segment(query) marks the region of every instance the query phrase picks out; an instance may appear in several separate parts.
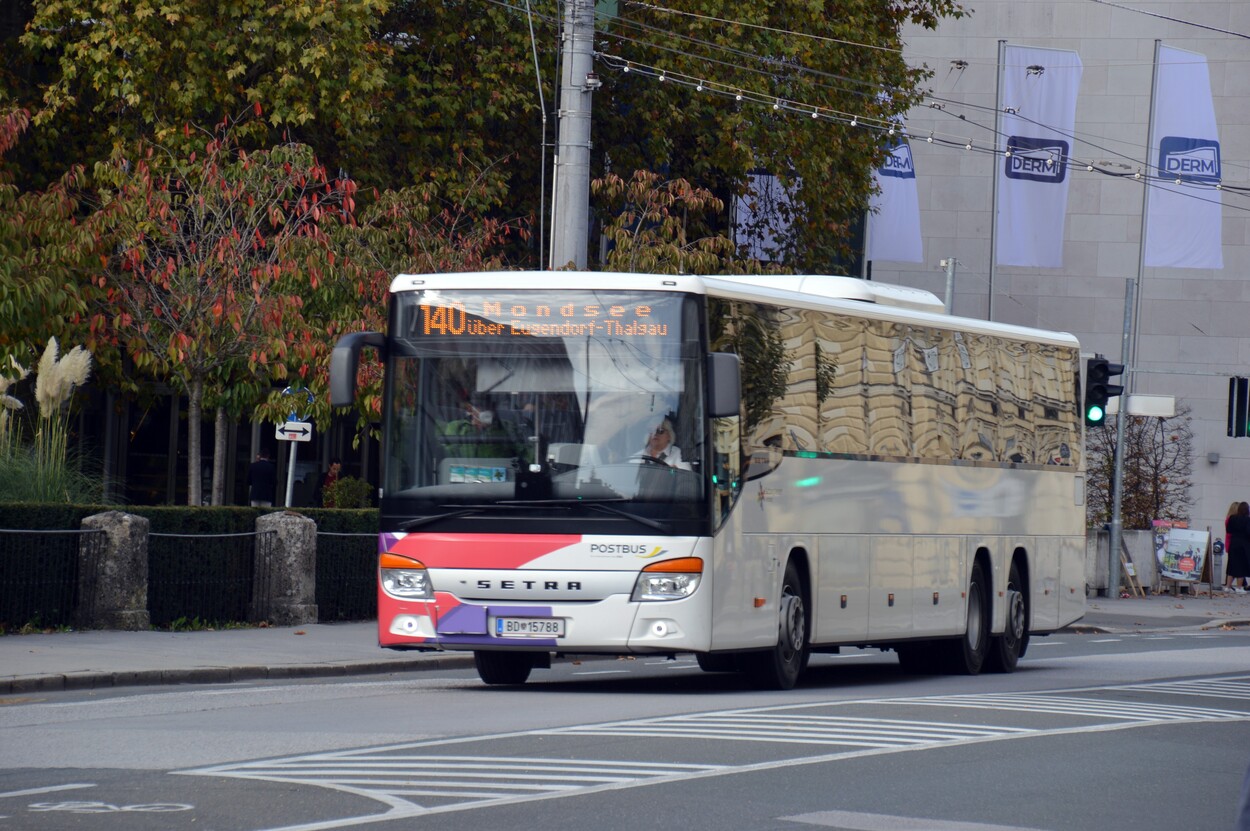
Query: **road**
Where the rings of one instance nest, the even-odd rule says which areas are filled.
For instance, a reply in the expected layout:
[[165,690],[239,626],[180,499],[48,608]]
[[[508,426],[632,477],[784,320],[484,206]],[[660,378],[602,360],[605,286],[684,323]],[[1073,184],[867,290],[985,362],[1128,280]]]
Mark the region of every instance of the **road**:
[[691,660],[562,660],[521,688],[485,688],[472,672],[436,672],[327,681],[62,692],[0,698],[0,830],[90,829],[234,831],[341,829],[640,829],[926,829],[932,831],[1231,829],[1241,779],[1250,761],[1250,631],[1226,631],[1124,636],[1061,634],[1033,641],[1017,673],[969,678],[907,676],[891,654],[858,650],[814,658],[806,683],[788,693],[753,692],[734,675],[703,674]]

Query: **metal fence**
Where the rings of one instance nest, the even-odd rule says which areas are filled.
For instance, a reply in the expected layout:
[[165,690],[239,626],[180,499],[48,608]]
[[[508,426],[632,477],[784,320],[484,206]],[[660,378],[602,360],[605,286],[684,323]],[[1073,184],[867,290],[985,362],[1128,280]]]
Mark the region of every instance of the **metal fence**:
[[338,621],[371,620],[377,617],[377,564],[378,534],[319,532],[317,533],[316,592],[319,621]]
[[[270,596],[267,568],[277,535],[275,531],[226,534],[149,533],[147,602],[151,626],[160,628],[245,622],[266,616],[268,610],[257,604]],[[103,563],[107,535],[101,530],[0,530],[0,633],[29,627],[41,629],[74,626],[76,620],[94,618],[94,609],[84,607],[95,598],[94,585]],[[318,532],[315,594],[321,622],[376,619],[377,534]]]
[[267,550],[277,544],[277,532],[224,534],[182,534],[150,533],[148,537],[148,609],[152,626],[160,627],[193,624],[215,624],[249,621],[253,605],[253,593],[257,577],[256,562],[259,553],[261,562],[268,562]]
[[39,629],[72,626],[79,610],[90,616],[92,609],[80,609],[79,589],[83,587],[83,603],[94,597],[94,581],[101,567],[106,540],[104,532],[99,530],[0,530],[0,630],[21,629],[28,626]]

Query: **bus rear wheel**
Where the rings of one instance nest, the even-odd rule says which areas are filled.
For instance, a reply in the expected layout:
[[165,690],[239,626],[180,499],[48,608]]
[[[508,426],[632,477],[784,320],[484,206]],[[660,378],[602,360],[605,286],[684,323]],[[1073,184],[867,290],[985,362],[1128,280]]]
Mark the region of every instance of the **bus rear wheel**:
[[784,574],[779,603],[778,642],[773,648],[759,652],[743,653],[742,658],[742,669],[752,684],[758,688],[786,690],[794,688],[806,665],[809,657],[808,626],[802,579],[798,567],[789,561]]
[[1002,635],[992,636],[988,656],[988,670],[995,672],[1011,673],[1015,669],[1027,646],[1027,605],[1019,570],[1014,562],[1010,568],[1006,598],[1007,612],[1006,628]]
[[480,678],[485,683],[491,685],[518,685],[526,682],[534,666],[534,657],[529,653],[518,652],[474,651],[475,665]]

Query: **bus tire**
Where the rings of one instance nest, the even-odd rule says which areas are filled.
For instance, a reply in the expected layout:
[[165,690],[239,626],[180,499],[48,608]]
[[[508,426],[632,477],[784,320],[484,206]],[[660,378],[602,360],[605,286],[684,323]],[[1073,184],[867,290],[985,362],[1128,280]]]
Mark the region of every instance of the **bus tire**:
[[777,644],[769,650],[746,653],[742,655],[742,669],[752,684],[761,689],[789,690],[796,685],[806,665],[809,655],[808,622],[804,597],[804,588],[799,570],[793,562],[788,562],[785,570],[779,599]]
[[989,587],[981,561],[975,561],[971,572],[967,596],[967,616],[965,634],[958,638],[945,642],[945,659],[943,663],[947,674],[979,675],[985,661],[989,648],[991,617]]
[[898,655],[899,663],[903,671],[909,674],[926,675],[938,673],[942,670],[943,650],[944,644],[930,641],[923,641],[918,643],[900,644],[894,648]]
[[526,682],[534,665],[534,657],[529,653],[519,652],[475,651],[474,658],[476,669],[482,681],[490,685],[518,685]]
[[1013,562],[1010,569],[1006,596],[1007,614],[1006,626],[1003,635],[992,636],[989,649],[987,669],[992,672],[1010,673],[1014,671],[1027,643],[1027,603],[1017,565]]
[[701,670],[710,673],[720,673],[737,672],[739,668],[739,657],[737,653],[725,653],[696,653],[696,660]]

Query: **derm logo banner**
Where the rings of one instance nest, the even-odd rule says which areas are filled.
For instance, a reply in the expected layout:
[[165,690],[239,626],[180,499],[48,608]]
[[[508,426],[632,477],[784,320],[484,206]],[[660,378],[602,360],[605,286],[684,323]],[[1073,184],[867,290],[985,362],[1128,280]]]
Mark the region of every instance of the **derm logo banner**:
[[1159,141],[1159,175],[1172,179],[1180,178],[1184,182],[1215,184],[1221,180],[1220,159],[1220,147],[1217,141],[1168,135]]
[[1020,136],[1010,136],[1007,142],[1008,154],[1004,160],[1004,175],[1010,179],[1053,184],[1059,184],[1065,182],[1067,167],[1065,162],[1069,154],[1069,142],[1061,140]]
[[1076,103],[1083,67],[1078,55],[1073,51],[1010,46],[1004,47],[1001,74],[1002,110],[999,115],[999,151],[1002,161],[998,170],[998,198],[995,222],[998,265],[1059,268],[1063,266],[1063,248],[1068,190],[1067,167],[1075,120]]
[[1143,257],[1145,266],[1222,269],[1222,194],[1214,186],[1221,181],[1220,149],[1206,58],[1201,54],[1159,45],[1157,58],[1150,170],[1158,177],[1149,182],[1146,195],[1146,232]]
[[910,145],[900,136],[874,175],[877,191],[870,197],[865,258],[871,261],[923,262],[923,245],[920,224],[915,164]]
[[915,170],[910,145],[904,141],[900,141],[890,152],[880,167],[879,172],[881,176],[915,179]]

